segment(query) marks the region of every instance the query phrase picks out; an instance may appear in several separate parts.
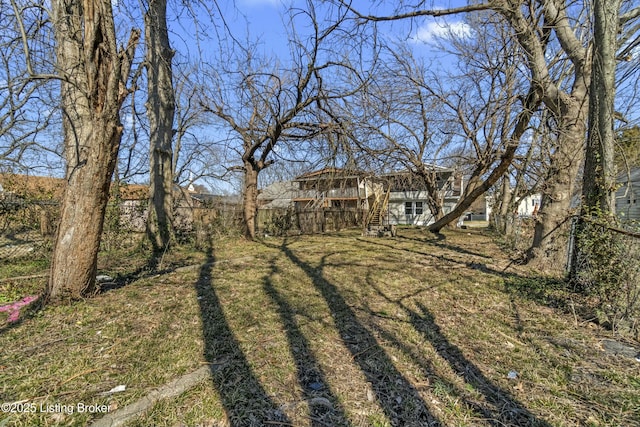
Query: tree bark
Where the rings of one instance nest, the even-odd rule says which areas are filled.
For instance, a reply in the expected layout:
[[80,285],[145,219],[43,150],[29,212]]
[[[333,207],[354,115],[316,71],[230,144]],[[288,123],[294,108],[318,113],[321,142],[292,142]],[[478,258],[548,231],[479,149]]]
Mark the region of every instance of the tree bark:
[[244,161],[244,186],[243,209],[244,226],[245,226],[244,234],[247,239],[254,240],[256,236],[256,229],[257,203],[258,189],[257,191],[259,168],[250,161]]
[[616,89],[615,80],[618,25],[618,18],[620,6],[620,0],[594,0],[593,6],[594,16],[594,49],[589,104],[588,132],[584,173],[583,178],[583,203],[582,213],[587,215],[610,216],[615,215],[615,194],[616,176],[614,152],[615,145],[614,124],[614,102]]
[[566,114],[563,120],[564,124],[558,139],[556,152],[551,156],[550,170],[543,187],[539,215],[535,226],[533,244],[528,253],[530,264],[548,271],[557,271],[565,267],[567,259],[567,245],[571,214],[571,203],[574,196],[578,174],[584,157],[584,140],[586,133],[586,102],[584,106],[576,105],[573,114]]
[[118,112],[126,94],[123,79],[128,74],[133,51],[139,37],[139,32],[133,32],[127,50],[119,53],[117,48],[111,0],[52,0],[52,15],[56,44],[57,70],[61,78],[61,102],[63,110],[63,124],[66,165],[66,186],[62,200],[61,216],[55,240],[51,266],[51,272],[46,291],[46,299],[50,301],[82,298],[94,290],[97,258],[111,179],[115,165],[123,129]]
[[172,68],[171,63],[174,53],[170,47],[166,18],[167,0],[150,0],[145,16],[146,65],[148,80],[148,100],[146,106],[150,129],[150,190],[149,213],[147,225],[147,235],[155,252],[166,250],[173,238],[173,156],[172,145],[175,108],[175,97],[172,79]]

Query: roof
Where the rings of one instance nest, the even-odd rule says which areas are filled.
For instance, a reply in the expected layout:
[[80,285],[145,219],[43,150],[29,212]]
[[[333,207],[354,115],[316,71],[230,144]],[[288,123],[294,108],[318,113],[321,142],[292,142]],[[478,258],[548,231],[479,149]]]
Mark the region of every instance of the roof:
[[298,190],[298,185],[292,181],[282,181],[280,182],[276,182],[264,188],[259,191],[258,199],[262,200],[289,199],[290,200],[294,191]]
[[18,174],[0,174],[0,185],[4,193],[10,193],[27,199],[38,200],[60,200],[64,191],[64,184],[65,180],[61,178],[37,176]]
[[[402,170],[394,171],[378,175],[381,177],[387,177],[401,175],[407,175],[409,174],[414,175],[418,175],[414,171],[407,169]],[[425,168],[432,170],[436,172],[450,172],[452,173],[456,171],[452,168],[449,168],[441,166],[430,164],[425,164]]]
[[338,178],[359,177],[367,174],[363,171],[357,170],[353,170],[338,168],[325,168],[323,169],[306,173],[297,177],[296,177],[295,181],[313,180],[320,179],[325,178],[323,177]]
[[149,198],[149,185],[133,184],[120,184],[120,198],[124,200],[141,200]]

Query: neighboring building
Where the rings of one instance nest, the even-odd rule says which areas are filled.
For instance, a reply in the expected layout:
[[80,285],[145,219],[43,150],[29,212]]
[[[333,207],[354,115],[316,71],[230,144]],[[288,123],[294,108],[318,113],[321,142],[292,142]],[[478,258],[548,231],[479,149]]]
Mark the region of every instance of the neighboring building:
[[517,215],[521,217],[531,217],[537,215],[538,211],[539,212],[542,195],[537,193],[526,196],[522,199],[518,205],[517,211]]
[[[389,194],[388,219],[390,224],[397,225],[413,225],[424,226],[435,222],[428,204],[428,193],[425,185],[421,178],[408,171],[400,171],[381,176],[384,180],[388,181],[391,186]],[[443,214],[449,213],[459,201],[463,184],[461,176],[455,174],[453,169],[434,166],[436,173],[436,180],[440,197],[443,204]]]
[[489,195],[482,195],[473,202],[467,211],[462,219],[464,221],[489,221],[492,211],[491,205],[492,203],[492,197]]
[[640,221],[640,167],[635,167],[630,170],[630,173],[625,172],[619,175],[617,181],[620,186],[616,192],[616,214],[624,221]]
[[258,196],[258,205],[259,209],[287,209],[293,206],[293,198],[299,188],[299,183],[292,181],[283,181],[274,183],[260,190]]
[[297,177],[293,182],[292,199],[296,210],[301,210],[321,208],[349,208],[353,209],[362,208],[368,208],[367,201],[373,194],[373,179],[367,176],[362,172],[336,168],[326,168],[321,170],[310,172]]
[[[385,210],[381,213],[383,222],[393,225],[428,225],[434,221],[427,202],[428,195],[424,181],[410,171],[401,171],[374,176],[368,175],[363,172],[333,168],[327,168],[305,174],[288,183],[280,183],[279,189],[286,195],[279,198],[270,198],[265,194],[273,194],[274,190],[263,190],[262,196],[266,207],[275,200],[285,206],[289,198],[297,211],[305,211],[317,209],[369,210],[384,199]],[[437,183],[445,214],[452,210],[458,201],[462,191],[463,179],[450,168],[435,167],[437,176]]]

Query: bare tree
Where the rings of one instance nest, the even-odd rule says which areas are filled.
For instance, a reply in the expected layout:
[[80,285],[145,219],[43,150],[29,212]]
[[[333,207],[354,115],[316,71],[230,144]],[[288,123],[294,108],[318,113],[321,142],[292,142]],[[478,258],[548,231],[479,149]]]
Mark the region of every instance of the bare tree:
[[244,48],[235,69],[228,69],[223,72],[212,72],[211,89],[203,99],[202,104],[206,110],[222,120],[233,137],[239,140],[238,146],[233,146],[242,162],[239,167],[243,175],[243,193],[245,236],[250,239],[255,238],[258,185],[259,173],[274,163],[273,154],[277,147],[282,147],[284,142],[306,141],[325,130],[330,125],[318,117],[324,100],[338,95],[331,95],[323,83],[323,76],[333,72],[332,79],[342,70],[351,70],[345,59],[335,57],[330,38],[339,27],[341,18],[326,28],[320,27],[313,5],[310,1],[306,10],[292,10],[292,19],[301,19],[305,17],[311,26],[311,35],[306,42],[293,33],[290,40],[291,59],[290,66],[273,59],[261,60],[252,49]]
[[[588,29],[590,24],[586,8],[570,7],[570,2],[562,0],[522,0],[518,1],[480,1],[467,6],[439,10],[414,7],[402,10],[391,16],[368,16],[351,9],[359,19],[369,22],[376,22],[409,19],[426,16],[444,16],[453,14],[492,10],[501,15],[524,52],[533,90],[529,93],[540,96],[546,107],[555,115],[557,142],[550,159],[550,170],[542,187],[543,195],[539,219],[536,225],[533,246],[528,255],[542,266],[556,267],[564,262],[566,250],[566,231],[572,197],[575,193],[576,180],[582,164],[588,105],[588,93],[591,77],[591,47]],[[630,12],[627,19],[632,19],[634,14]],[[510,161],[508,154],[502,159]],[[508,162],[504,162],[504,171],[508,166]]]
[[127,46],[118,49],[111,0],[53,0],[51,16],[56,42],[56,76],[61,82],[61,106],[64,116],[65,155],[67,162],[66,185],[61,208],[61,217],[56,235],[47,292],[47,300],[77,299],[90,293],[94,290],[97,259],[109,190],[123,129],[120,119],[120,108],[127,95],[126,82],[134,52],[139,36],[139,31],[133,30]]
[[55,107],[57,91],[50,78],[53,72],[53,46],[45,41],[51,36],[51,28],[47,24],[48,17],[40,1],[31,1],[11,0],[0,5],[0,167],[2,171],[28,170],[40,166],[44,162],[36,160],[49,157],[59,158],[59,146],[52,144],[47,136],[59,123],[60,117]]
[[[368,155],[378,159],[378,167],[393,169],[399,167],[410,172],[421,181],[427,191],[427,204],[433,216],[437,220],[443,216],[444,195],[443,182],[439,182],[438,163],[442,162],[450,137],[444,132],[443,103],[440,97],[436,95],[432,86],[431,78],[426,65],[414,57],[410,50],[398,44],[388,46],[386,58],[381,58],[375,74],[375,79],[356,100],[345,104],[344,113],[356,127],[365,127],[367,132],[352,137],[353,142]],[[356,111],[361,111],[360,117],[355,116]],[[358,108],[353,108],[357,103],[362,105]]]
[[175,95],[172,77],[172,59],[174,55],[169,42],[166,11],[167,7],[167,0],[149,0],[145,13],[145,31],[146,61],[148,97],[146,107],[150,132],[150,192],[149,215],[147,223],[147,234],[154,252],[165,250],[169,245],[173,236],[173,202],[174,168],[172,144],[174,133]]

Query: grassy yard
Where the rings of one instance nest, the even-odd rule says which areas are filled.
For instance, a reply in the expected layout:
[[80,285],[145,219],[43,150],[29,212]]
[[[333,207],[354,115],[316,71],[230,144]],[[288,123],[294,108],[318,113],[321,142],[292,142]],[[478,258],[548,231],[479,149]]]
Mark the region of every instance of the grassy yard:
[[[417,229],[401,229],[397,238],[363,238],[357,230],[330,235],[264,239],[253,243],[236,240],[218,241],[206,252],[178,251],[161,262],[159,275],[144,269],[144,260],[114,255],[101,261],[101,273],[115,276],[117,285],[89,300],[30,313],[17,325],[5,325],[0,317],[0,402],[20,402],[35,413],[0,413],[0,426],[87,425],[104,414],[78,413],[78,404],[107,406],[111,412],[123,408],[175,379],[208,365],[212,376],[178,396],[162,400],[127,424],[134,426],[640,426],[640,364],[632,357],[604,352],[603,339],[620,340],[571,310],[570,296],[551,280],[517,265],[482,230],[449,231],[443,241]],[[105,393],[119,385],[127,386],[123,392]],[[25,276],[34,271],[12,268]],[[638,349],[638,342],[622,342]],[[0,266],[0,275],[10,269]]]

